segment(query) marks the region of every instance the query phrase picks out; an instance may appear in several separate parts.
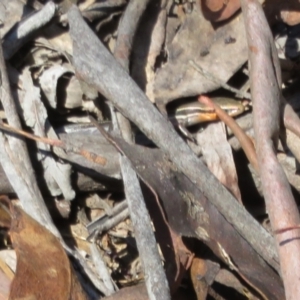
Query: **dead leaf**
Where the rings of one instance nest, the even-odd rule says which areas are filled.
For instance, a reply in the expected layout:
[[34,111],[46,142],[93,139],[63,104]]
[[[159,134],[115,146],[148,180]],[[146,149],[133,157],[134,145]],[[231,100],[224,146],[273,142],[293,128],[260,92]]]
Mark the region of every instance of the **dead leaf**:
[[[172,263],[169,261],[169,263],[168,269],[176,267],[176,274],[172,274],[172,278],[169,274],[169,283],[172,293],[176,292],[181,282],[183,277],[188,269],[190,268],[194,254],[187,248],[182,240],[182,237],[169,227],[171,240],[172,240],[172,246],[174,253],[176,266],[171,266]],[[164,258],[167,260],[169,260],[169,256]]]
[[214,123],[216,124],[211,124],[202,132],[197,135],[197,141],[199,145],[201,145],[203,156],[206,163],[211,172],[218,178],[220,182],[228,188],[237,199],[241,202],[241,195],[238,184],[238,179],[232,153],[231,147],[227,140],[224,125],[221,123]]
[[225,20],[229,18],[240,9],[240,1],[238,0],[200,0],[201,4],[202,11],[205,18],[213,22],[217,22]]
[[[29,68],[25,68],[18,76],[18,83],[21,83],[22,88],[17,89],[17,93],[22,109],[22,115],[27,125],[33,128],[34,134],[41,136],[47,136],[51,138],[57,139],[57,135],[50,125],[48,117],[48,113],[41,99],[41,90],[34,85]],[[37,155],[43,166],[45,180],[52,196],[57,196],[63,193],[65,200],[73,200],[75,196],[75,192],[72,187],[70,181],[71,169],[70,165],[60,161],[58,161],[51,155],[43,153],[43,151],[39,151],[38,155]],[[52,74],[51,78],[43,77],[45,82],[51,82],[54,87],[56,93],[56,75],[54,71],[58,69],[61,71],[66,72],[66,68],[61,67],[54,68],[49,69],[47,75]],[[51,147],[42,143],[39,143],[38,148],[47,152],[50,151]],[[66,156],[62,150],[54,149],[55,153]],[[56,94],[51,95],[56,99]]]
[[243,295],[246,295],[248,300],[258,300],[258,298],[252,294],[248,288],[240,282],[240,280],[231,272],[225,269],[221,269],[216,276],[215,281],[223,285],[234,289],[238,292]]
[[38,299],[49,300],[55,299],[59,300],[74,299],[87,299],[77,279],[67,256],[58,239],[51,233],[43,227],[18,207],[11,205],[12,221],[10,232],[13,245],[17,255],[17,267],[15,277],[11,285],[10,300],[19,299]]
[[[205,71],[209,71],[209,73],[220,81],[225,82],[244,64],[247,59],[247,45],[244,30],[244,23],[242,17],[236,17],[228,23],[223,26],[216,28],[212,25],[210,21],[206,20],[197,6],[192,13],[187,16],[175,35],[166,45],[166,51],[168,55],[167,62],[156,72],[154,92],[156,103],[161,110],[167,104],[175,99],[203,94],[216,89],[220,85],[198,73],[189,63],[191,59]],[[171,22],[169,17],[167,21],[169,26]],[[227,39],[234,41],[228,44]],[[233,61],[232,57],[236,58]]]
[[[166,10],[158,6],[153,2],[151,6],[148,7],[147,13],[142,20],[137,32],[133,48],[133,57],[132,76],[140,87],[146,90],[146,94],[153,103],[154,101],[154,96],[153,89],[155,74],[155,66],[156,60],[160,53],[165,39],[165,30],[167,19],[167,15]],[[150,46],[148,43],[149,36],[151,36],[150,41]]]
[[213,282],[216,276],[220,269],[220,267],[217,263],[195,257],[193,260],[191,267],[191,278],[194,288],[198,300],[203,300],[207,298],[208,288]]

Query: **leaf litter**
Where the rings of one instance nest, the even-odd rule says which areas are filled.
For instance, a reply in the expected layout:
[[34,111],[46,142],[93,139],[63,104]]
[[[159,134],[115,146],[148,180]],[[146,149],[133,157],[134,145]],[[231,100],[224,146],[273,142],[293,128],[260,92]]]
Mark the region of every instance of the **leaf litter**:
[[[0,299],[32,298],[39,299],[200,299],[297,299],[298,288],[293,286],[293,280],[285,275],[289,265],[275,248],[275,238],[279,244],[297,236],[297,215],[291,223],[285,220],[283,212],[274,213],[268,201],[269,197],[263,162],[254,167],[248,161],[243,151],[247,152],[231,125],[225,126],[218,114],[213,122],[201,122],[181,130],[171,128],[167,118],[179,120],[178,110],[186,120],[194,114],[200,119],[208,114],[208,106],[200,109],[195,104],[198,96],[227,97],[240,101],[251,96],[254,107],[235,119],[250,139],[257,159],[261,163],[261,141],[256,125],[260,107],[256,91],[258,75],[252,75],[256,67],[252,60],[250,69],[248,50],[257,53],[265,46],[255,48],[246,41],[252,25],[247,16],[251,1],[243,1],[241,12],[240,1],[198,1],[183,0],[139,1],[132,0],[80,1],[63,0],[59,3],[15,0],[0,2],[1,34],[3,38],[3,55],[6,66],[1,65],[1,94],[8,104],[2,100],[1,117],[1,190],[0,231]],[[294,208],[299,198],[298,158],[299,124],[294,112],[298,110],[299,4],[294,1],[254,1],[272,30],[266,40],[277,47],[282,85],[275,71],[280,93],[284,98],[277,107],[269,106],[270,115],[279,110],[273,129],[281,139],[272,138],[276,157],[287,179],[281,190],[287,193],[293,186]],[[190,155],[179,163],[183,143],[197,155],[197,167],[208,179],[192,177]],[[139,209],[130,202],[132,195],[142,195],[150,216],[138,214]],[[39,137],[39,141],[26,140],[26,151],[14,142],[21,137],[20,129]],[[120,154],[128,160],[136,175],[135,182],[128,178]],[[131,194],[129,182],[140,185],[142,194],[136,191]],[[158,260],[161,273],[145,262]],[[116,109],[131,121],[127,125],[115,113]],[[152,232],[156,242],[143,231],[143,223]],[[98,47],[99,40],[115,58]],[[15,250],[16,256],[12,265],[8,258]],[[135,99],[150,102],[155,110],[148,109],[148,105]],[[92,116],[101,127],[101,133],[91,120]],[[293,256],[296,250],[289,250],[285,256]],[[111,62],[116,60],[122,65],[123,69]],[[154,282],[162,284],[156,292]],[[281,278],[279,264],[284,268]],[[143,247],[155,250],[146,252]],[[222,109],[229,111],[225,104]]]

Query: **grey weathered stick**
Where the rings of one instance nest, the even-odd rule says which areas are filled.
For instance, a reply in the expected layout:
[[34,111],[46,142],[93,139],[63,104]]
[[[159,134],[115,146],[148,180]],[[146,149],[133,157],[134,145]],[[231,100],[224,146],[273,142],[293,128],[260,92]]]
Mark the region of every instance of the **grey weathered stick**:
[[[130,58],[133,42],[134,37],[139,23],[142,16],[150,0],[131,0],[128,4],[120,21],[118,28],[118,34],[114,51],[114,56],[118,62],[122,65],[125,70],[129,73]],[[130,124],[128,120],[121,115],[122,114],[117,113],[118,120],[122,133],[123,138],[130,143],[132,140],[132,136]]]
[[97,270],[97,271],[99,278],[101,278],[109,293],[106,295],[110,295],[112,294],[117,290],[115,285],[110,275],[108,268],[95,243],[92,243],[90,246],[91,256]]
[[[294,228],[300,224],[300,219],[298,209],[292,194],[290,186],[286,176],[277,159],[275,151],[277,147],[280,123],[281,93],[281,79],[279,62],[271,31],[269,27],[261,5],[255,0],[243,0],[241,1],[247,35],[249,51],[251,88],[253,105],[254,127],[256,146],[262,184],[263,192],[273,231],[288,228]],[[280,260],[281,272],[285,288],[286,299],[291,300],[300,299],[300,242],[299,237],[300,233],[300,229],[293,229],[275,235]]]
[[[3,168],[14,190],[18,196],[24,210],[26,212],[41,224],[50,230],[56,236],[60,237],[60,235],[53,223],[38,187],[32,166],[29,157],[27,146],[22,138],[10,136],[6,136],[1,133],[0,136],[0,142],[2,146],[0,149],[0,160]],[[1,88],[0,91],[1,100],[9,125],[10,125],[16,128],[21,128],[19,117],[16,108],[14,100],[11,94],[9,81],[8,80],[4,58],[3,59],[2,46],[0,49]]]
[[96,230],[101,233],[102,232],[110,229],[118,224],[129,216],[128,209],[127,201],[123,199],[123,201],[119,203],[111,210],[111,214],[109,216],[105,213],[95,220],[87,225],[87,229],[90,234]]
[[62,245],[63,243],[64,248],[68,254],[73,256],[77,261],[79,264],[83,269],[85,273],[96,288],[105,295],[109,295],[111,294],[109,290],[105,285],[102,280],[99,279],[97,275],[86,262],[84,258],[82,256],[76,248],[76,250],[70,249],[63,241]]
[[210,172],[178,135],[170,123],[157,111],[144,94],[126,72],[116,61],[95,35],[85,23],[76,7],[72,7],[69,12],[70,33],[73,40],[74,52],[74,62],[77,75],[94,86],[107,98],[112,101],[117,108],[127,117],[132,121],[151,139],[168,155],[181,171],[189,177],[203,192],[207,197],[236,229],[271,266],[278,269],[278,258],[273,239],[270,234],[266,232],[218,181]]
[[[152,229],[150,216],[146,207],[138,178],[127,157],[120,155],[120,165],[124,184],[125,194],[127,199],[128,207],[134,230],[138,249],[145,276],[145,281],[148,294],[150,299],[171,299],[168,284],[156,243],[155,237]],[[131,0],[126,9],[118,28],[118,35],[114,55],[118,61],[129,74],[129,62],[133,40],[139,22],[148,4],[149,0]],[[132,135],[129,121],[120,113],[116,113],[117,118],[120,125],[120,130],[124,139],[131,144],[132,141]]]
[[17,50],[21,48],[32,36],[35,33],[42,27],[50,21],[54,16],[56,12],[56,6],[54,2],[50,1],[39,11],[29,17],[23,21],[22,21],[5,37],[3,45],[5,59],[9,59],[15,54]]

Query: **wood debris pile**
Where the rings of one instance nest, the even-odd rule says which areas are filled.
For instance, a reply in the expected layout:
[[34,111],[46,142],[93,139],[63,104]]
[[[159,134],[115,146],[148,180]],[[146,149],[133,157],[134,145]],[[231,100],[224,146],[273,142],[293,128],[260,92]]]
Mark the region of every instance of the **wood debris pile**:
[[196,299],[300,299],[300,220],[298,208],[300,185],[298,170],[300,159],[299,83],[300,3],[295,0],[153,0],[75,0],[49,1],[1,0],[0,11],[2,46],[0,50],[0,178],[0,299]]

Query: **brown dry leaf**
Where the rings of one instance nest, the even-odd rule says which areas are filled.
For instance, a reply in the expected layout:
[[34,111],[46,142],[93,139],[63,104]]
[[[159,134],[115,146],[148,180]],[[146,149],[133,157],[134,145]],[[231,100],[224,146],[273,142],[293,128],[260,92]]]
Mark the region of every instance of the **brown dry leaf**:
[[[171,267],[170,266],[168,267],[169,271],[171,270],[175,271],[173,268],[176,267],[176,272],[177,273],[172,274],[172,276],[169,275],[169,282],[170,288],[172,293],[176,292],[181,282],[184,275],[191,265],[194,255],[185,245],[182,240],[182,237],[174,231],[169,227],[171,239],[172,239],[172,246],[174,253],[176,266]],[[164,258],[167,260],[170,258],[166,257]]]
[[225,269],[221,269],[218,273],[215,278],[215,281],[223,285],[234,289],[239,293],[246,296],[248,300],[258,300],[258,298],[252,294],[248,288],[244,285],[241,282],[233,273]]
[[197,141],[199,145],[201,145],[203,156],[208,167],[213,174],[218,178],[220,182],[228,188],[237,199],[241,202],[241,195],[238,184],[238,179],[232,153],[231,147],[227,140],[226,135],[223,124],[219,122],[220,123],[211,124],[202,132],[197,135]]
[[208,291],[208,287],[212,284],[216,276],[220,269],[220,265],[214,262],[195,257],[192,263],[190,273],[191,271],[191,278],[194,288],[195,292],[197,295],[197,300],[202,300],[206,299]]
[[[265,10],[266,14],[271,22],[272,23],[276,21],[281,21],[291,26],[299,24],[300,20],[300,4],[298,0],[265,0]],[[217,22],[225,20],[229,18],[237,12],[240,8],[240,0],[198,0],[201,4],[202,11],[205,18],[213,22]]]
[[41,299],[46,300],[55,299],[59,300],[72,299],[87,299],[77,279],[67,256],[58,239],[46,229],[39,224],[17,206],[11,206],[12,222],[10,231],[12,242],[17,254],[17,267],[15,277],[12,283],[9,299]]
[[204,16],[209,20],[215,22],[221,21],[225,20],[229,18],[236,12],[240,9],[240,1],[238,0],[200,0],[201,4],[202,11]]

